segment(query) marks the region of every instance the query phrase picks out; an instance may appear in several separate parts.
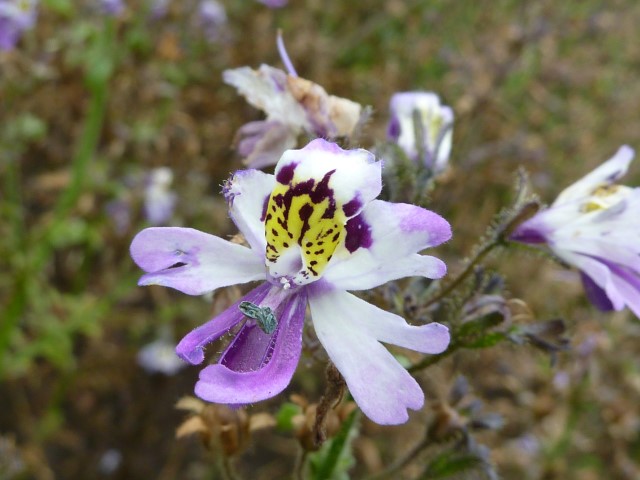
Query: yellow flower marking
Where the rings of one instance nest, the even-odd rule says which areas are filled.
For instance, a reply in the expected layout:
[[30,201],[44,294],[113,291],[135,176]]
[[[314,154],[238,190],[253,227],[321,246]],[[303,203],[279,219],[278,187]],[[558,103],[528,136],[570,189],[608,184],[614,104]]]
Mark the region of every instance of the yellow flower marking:
[[619,203],[631,190],[629,187],[614,184],[609,186],[605,184],[598,187],[594,190],[588,200],[581,206],[581,211],[585,213],[607,209]]
[[[293,273],[295,284],[306,284],[320,276],[331,259],[334,252],[344,235],[344,228],[347,218],[341,205],[337,205],[333,190],[327,185],[335,170],[328,172],[319,182],[314,179],[301,180],[293,178],[293,165],[288,175],[281,176],[268,201],[265,220],[266,252],[266,263],[273,275],[280,276]],[[293,248],[300,252],[301,266],[297,272],[278,272],[277,262],[283,254]],[[283,178],[288,181],[286,185],[282,183]]]

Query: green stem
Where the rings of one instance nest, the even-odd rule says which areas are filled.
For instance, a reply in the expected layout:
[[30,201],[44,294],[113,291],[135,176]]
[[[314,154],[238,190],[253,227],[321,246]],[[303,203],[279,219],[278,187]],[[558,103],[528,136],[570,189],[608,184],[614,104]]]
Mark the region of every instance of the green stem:
[[219,468],[224,480],[241,480],[241,477],[237,473],[232,464],[231,459],[228,455],[221,454],[219,457]]
[[473,271],[475,266],[479,263],[496,247],[502,244],[502,242],[498,240],[493,240],[485,245],[476,252],[472,259],[468,261],[467,265],[463,271],[434,296],[426,301],[424,307],[427,307],[435,303],[444,298],[459,286]]
[[428,437],[425,437],[420,443],[413,448],[409,454],[393,463],[383,471],[367,478],[366,480],[381,480],[391,478],[398,478],[399,473],[419,456],[421,452],[425,450],[431,443]]
[[88,166],[95,153],[103,126],[107,102],[107,82],[102,82],[93,87],[84,127],[77,150],[73,158],[71,182],[58,200],[54,210],[53,224],[57,223],[68,214],[69,210],[76,204],[77,200],[81,194],[86,181]]
[[299,454],[297,455],[296,462],[294,470],[294,480],[304,480],[304,472],[305,472],[308,455],[309,451],[299,448]]
[[439,354],[429,356],[425,358],[420,362],[408,368],[408,371],[411,373],[422,370],[430,366],[435,364],[454,353],[459,348],[459,344],[452,343],[445,351]]

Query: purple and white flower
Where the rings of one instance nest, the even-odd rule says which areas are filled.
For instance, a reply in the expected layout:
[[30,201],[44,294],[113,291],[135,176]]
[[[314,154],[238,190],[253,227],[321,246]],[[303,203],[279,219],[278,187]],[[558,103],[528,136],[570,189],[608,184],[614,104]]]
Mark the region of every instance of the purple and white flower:
[[633,149],[623,145],[614,156],[590,173],[563,191],[552,205],[520,225],[512,235],[511,240],[532,244],[546,243],[559,258],[579,269],[587,296],[594,305],[604,311],[621,310],[627,306],[640,318],[640,189],[615,184],[625,174],[634,155]]
[[167,222],[173,214],[177,199],[176,194],[170,189],[173,178],[173,173],[169,167],[160,167],[152,170],[147,177],[144,195],[144,211],[146,219],[153,225],[161,225]]
[[161,373],[169,376],[174,375],[187,365],[175,355],[175,349],[174,344],[164,338],[159,338],[141,348],[138,353],[137,358],[138,364],[145,370],[150,373]]
[[23,31],[30,29],[34,26],[37,18],[37,0],[0,0],[0,50],[10,50],[14,48],[18,41]]
[[219,2],[215,0],[204,0],[200,2],[198,10],[198,17],[199,25],[208,41],[213,43],[219,41],[222,37],[222,30],[227,22],[227,15],[224,6]]
[[100,0],[100,5],[103,12],[108,15],[114,16],[118,16],[124,11],[125,7],[123,0]]
[[346,290],[367,290],[406,276],[441,277],[447,272],[441,259],[416,253],[446,241],[452,236],[448,222],[435,213],[413,205],[375,200],[381,190],[381,166],[367,150],[346,150],[318,138],[299,150],[286,150],[272,175],[254,169],[237,172],[223,188],[232,218],[251,248],[188,228],[148,228],[137,235],[130,246],[133,259],[146,272],[138,284],[169,286],[191,295],[201,295],[225,286],[257,281],[263,282],[231,307],[184,337],[175,349],[180,357],[195,365],[204,361],[204,346],[230,332],[235,336],[215,364],[204,367],[195,388],[196,395],[207,401],[226,404],[248,404],[272,397],[288,386],[301,354],[302,332],[308,302],[317,337],[344,378],[355,400],[368,417],[381,424],[400,424],[408,419],[407,409],[421,409],[425,398],[419,384],[395,359],[380,342],[433,354],[444,351],[449,344],[449,329],[438,323],[410,326],[402,318],[359,299]]
[[244,163],[251,168],[260,168],[276,164],[283,152],[296,146],[298,136],[303,132],[316,137],[332,139],[353,134],[360,120],[362,109],[360,104],[347,99],[330,95],[319,85],[298,76],[286,52],[281,37],[278,37],[278,45],[283,62],[287,66],[288,73],[264,64],[257,70],[245,67],[223,71],[223,80],[228,84],[235,87],[247,100],[250,104],[266,113],[267,119],[248,123],[239,130],[237,136],[237,152],[244,157]]
[[[447,166],[452,146],[452,139],[454,116],[453,110],[447,106],[441,105],[439,96],[432,92],[413,91],[397,93],[392,96],[390,103],[391,118],[388,128],[388,137],[402,148],[409,158],[415,162],[423,164],[437,173],[443,171]],[[422,132],[423,138],[417,138],[417,132]],[[417,120],[420,124],[416,125]]]

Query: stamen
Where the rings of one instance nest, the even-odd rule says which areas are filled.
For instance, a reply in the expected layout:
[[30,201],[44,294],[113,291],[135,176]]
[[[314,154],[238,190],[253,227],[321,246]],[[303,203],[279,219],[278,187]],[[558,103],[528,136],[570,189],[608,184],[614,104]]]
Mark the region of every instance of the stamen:
[[286,69],[290,75],[294,77],[299,77],[290,59],[286,50],[282,36],[282,30],[278,28],[277,37],[277,47],[282,61]]

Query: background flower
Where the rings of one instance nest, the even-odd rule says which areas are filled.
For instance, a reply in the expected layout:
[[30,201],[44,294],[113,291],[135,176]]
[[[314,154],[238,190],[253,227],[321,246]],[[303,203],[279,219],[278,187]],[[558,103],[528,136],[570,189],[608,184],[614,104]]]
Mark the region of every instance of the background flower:
[[397,93],[393,95],[390,101],[391,118],[388,128],[388,137],[402,148],[410,159],[421,163],[436,172],[440,172],[446,168],[451,151],[454,115],[453,111],[450,107],[442,105],[437,94],[431,92],[413,91]]
[[295,146],[299,135],[303,132],[313,136],[331,139],[352,134],[360,120],[362,106],[350,100],[330,95],[320,86],[310,81],[267,65],[261,65],[258,70],[245,67],[223,71],[223,78],[226,83],[235,87],[247,100],[250,104],[266,113],[266,120],[248,123],[237,132],[237,150],[244,158],[244,164],[258,169],[276,163],[284,151]]
[[33,27],[36,21],[38,0],[0,0],[0,50],[9,50],[15,47],[22,32]]
[[532,244],[547,243],[557,256],[580,269],[582,281],[587,295],[593,304],[603,310],[620,310],[627,306],[640,318],[640,189],[614,184],[625,174],[635,153],[629,146],[622,146],[614,156],[592,172],[563,191],[551,206],[520,225],[512,235],[513,240]]

